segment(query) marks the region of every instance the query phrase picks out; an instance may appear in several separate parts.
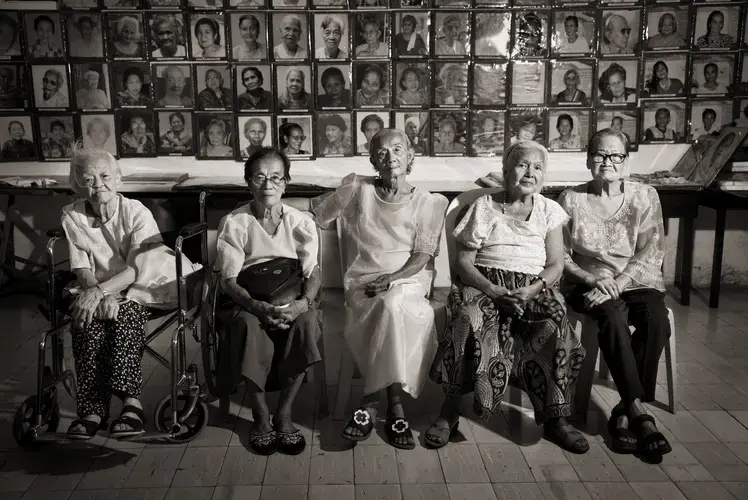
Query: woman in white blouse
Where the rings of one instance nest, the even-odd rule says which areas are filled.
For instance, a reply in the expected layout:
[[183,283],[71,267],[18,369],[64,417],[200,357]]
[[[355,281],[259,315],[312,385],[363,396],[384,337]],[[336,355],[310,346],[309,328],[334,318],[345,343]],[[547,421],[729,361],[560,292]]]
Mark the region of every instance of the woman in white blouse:
[[[222,291],[233,301],[233,306],[222,314],[232,338],[246,338],[241,365],[241,374],[247,381],[254,421],[249,437],[250,446],[259,454],[268,455],[277,451],[293,455],[301,453],[306,445],[304,437],[291,421],[292,407],[307,368],[321,360],[317,344],[321,334],[317,306],[317,298],[320,287],[318,256],[319,243],[315,224],[307,214],[280,202],[290,178],[290,162],[285,154],[265,146],[251,155],[245,165],[244,176],[253,196],[253,201],[233,211],[221,220],[218,231],[216,268],[220,270]],[[290,266],[289,281],[298,278],[297,286],[286,287],[285,293],[258,290],[257,277],[266,268],[274,267],[281,275],[283,265]],[[281,389],[281,396],[271,421],[265,393]]]
[[526,391],[534,407],[536,423],[544,425],[545,436],[572,453],[584,453],[590,448],[587,440],[565,420],[572,414],[571,401],[578,371],[585,357],[585,351],[567,320],[565,303],[558,289],[564,263],[562,228],[570,218],[558,204],[540,194],[548,161],[547,149],[533,141],[520,141],[508,147],[503,156],[503,191],[481,197],[472,204],[453,232],[458,246],[455,279],[450,295],[452,316],[448,333],[440,343],[431,371],[431,378],[442,385],[446,396],[439,416],[425,434],[426,443],[433,448],[444,447],[458,427],[461,395],[472,392],[474,412],[487,421],[498,411],[511,377]]

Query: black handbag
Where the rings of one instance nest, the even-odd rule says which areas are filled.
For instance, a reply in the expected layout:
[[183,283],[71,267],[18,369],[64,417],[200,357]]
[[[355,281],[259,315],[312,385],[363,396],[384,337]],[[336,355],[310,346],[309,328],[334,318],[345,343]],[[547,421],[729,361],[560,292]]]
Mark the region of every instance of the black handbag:
[[298,259],[286,258],[277,258],[269,261],[253,265],[240,272],[237,278],[237,284],[246,290],[253,299],[276,305],[285,305],[301,296],[304,279],[301,264]]

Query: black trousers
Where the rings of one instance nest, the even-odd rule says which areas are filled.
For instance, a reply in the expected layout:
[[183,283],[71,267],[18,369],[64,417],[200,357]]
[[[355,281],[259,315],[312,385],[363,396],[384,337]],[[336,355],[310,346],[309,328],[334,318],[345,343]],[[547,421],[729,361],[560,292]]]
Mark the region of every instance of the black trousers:
[[[592,317],[597,321],[599,330],[598,339],[600,349],[624,404],[630,404],[637,398],[644,402],[654,401],[659,358],[671,334],[668,313],[664,300],[665,293],[652,289],[642,289],[625,292],[617,299],[608,301],[590,310],[584,308],[584,294],[591,289],[585,285],[579,285],[567,295],[567,304],[577,312]],[[634,334],[630,333],[629,324],[635,328]]]

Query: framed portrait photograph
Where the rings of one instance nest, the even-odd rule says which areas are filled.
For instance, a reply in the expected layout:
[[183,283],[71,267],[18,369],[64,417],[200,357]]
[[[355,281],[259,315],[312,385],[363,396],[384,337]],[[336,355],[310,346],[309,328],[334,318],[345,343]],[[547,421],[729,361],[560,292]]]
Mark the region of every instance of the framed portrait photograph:
[[473,25],[475,28],[473,52],[476,58],[508,58],[510,53],[511,17],[511,12],[481,12],[473,12],[474,18]]
[[597,68],[598,76],[597,83],[597,103],[604,106],[614,105],[623,106],[635,106],[638,100],[639,76],[639,59],[618,59],[616,60],[602,60],[598,61]]
[[270,5],[274,9],[286,9],[293,10],[304,9],[308,8],[308,0],[269,0]]
[[314,147],[312,115],[276,115],[276,142],[280,150],[286,154],[291,160],[308,160],[313,159],[315,155]]
[[552,28],[552,36],[551,51],[553,55],[562,56],[574,56],[591,54],[596,46],[596,12],[592,10],[564,10],[554,12]]
[[689,23],[691,18],[689,5],[668,5],[652,7],[647,10],[645,38],[646,42],[643,50],[655,51],[688,49],[690,36]]
[[316,134],[318,157],[340,157],[353,156],[353,140],[351,136],[352,128],[351,129],[352,117],[350,112],[324,112],[317,114]]
[[695,12],[693,28],[693,48],[700,50],[729,50],[738,48],[738,36],[740,20],[740,5],[700,5],[692,7]]
[[103,0],[103,7],[106,9],[118,10],[125,9],[139,9],[141,6],[141,0]]
[[110,78],[109,69],[107,63],[95,62],[90,62],[71,65],[72,77],[74,85],[76,100],[76,108],[79,110],[107,110],[112,108]]
[[114,156],[118,156],[115,121],[113,114],[78,114],[77,117],[80,122],[80,137],[82,145],[84,149],[102,149],[107,151]]
[[232,113],[220,112],[194,113],[194,134],[197,140],[197,159],[214,159],[231,160],[235,158],[234,119]]
[[433,152],[433,156],[466,156],[467,152],[468,138],[468,112],[460,110],[434,110],[431,114],[431,121]]
[[545,103],[546,89],[546,85],[547,61],[514,61],[511,66],[512,70],[512,87],[511,102],[512,106],[541,105]]
[[517,108],[508,111],[507,125],[505,134],[507,138],[506,147],[522,140],[533,140],[545,146],[546,144],[546,137],[545,133],[547,120],[547,111],[543,108]]
[[153,112],[149,110],[135,109],[128,109],[115,111],[115,119],[117,127],[117,135],[118,147],[121,157],[154,157],[157,153],[155,138],[155,118]]
[[502,155],[505,148],[505,128],[506,110],[470,110],[471,133],[470,142],[470,156],[484,157],[493,157]]
[[640,133],[639,134],[640,121],[638,109],[598,109],[595,115],[595,132],[606,128],[610,128],[622,132],[628,139],[631,147],[630,151],[636,151],[638,148]]
[[428,12],[410,11],[406,12],[398,12],[394,14],[394,35],[392,39],[393,55],[399,58],[412,58],[427,57],[430,53],[430,17]]
[[257,9],[262,9],[266,7],[266,0],[228,0],[228,4],[229,8],[234,9],[244,9],[248,10]]
[[741,95],[748,95],[748,52],[743,52],[745,53],[741,53],[741,57],[740,62],[741,66],[740,71],[740,77],[735,79],[739,81],[737,81],[734,88],[734,93]]
[[246,159],[254,153],[264,147],[273,147],[272,115],[239,115],[237,118],[237,135],[239,142],[239,159]]
[[644,58],[644,72],[643,79],[644,83],[641,93],[642,98],[668,97],[683,96],[687,94],[688,90],[687,67],[687,53],[677,53],[675,54],[660,54],[650,55]]
[[670,143],[683,142],[685,138],[686,123],[687,119],[686,112],[686,101],[649,101],[642,101],[641,107],[642,131],[641,143]]
[[600,5],[619,6],[635,6],[643,4],[643,0],[599,0]]
[[195,94],[197,95],[196,106],[197,110],[204,111],[230,110],[234,108],[234,93],[231,87],[232,80],[231,67],[229,64],[224,63],[222,64],[201,64],[193,66],[194,72],[194,79],[196,86]]
[[191,9],[198,10],[220,10],[224,8],[225,0],[187,0],[187,7]]
[[436,62],[434,65],[434,92],[433,105],[436,107],[444,107],[453,108],[466,107],[469,101],[468,82],[468,65],[458,62]]
[[266,60],[269,58],[267,46],[267,14],[260,12],[239,12],[237,13],[231,13],[229,17],[230,22],[231,40],[231,58],[236,61],[241,61],[250,60],[255,61]]
[[317,107],[321,109],[338,110],[352,108],[352,93],[351,89],[352,73],[350,64],[317,64]]
[[337,9],[348,9],[348,0],[309,0],[312,9],[334,10]]
[[692,56],[691,75],[691,94],[697,96],[713,95],[717,94],[724,95],[731,93],[734,85],[735,69],[735,55],[731,54],[696,54]]
[[74,127],[74,119],[73,114],[41,114],[37,116],[38,124],[38,129],[41,140],[41,159],[45,161],[63,161],[71,158],[76,135]]
[[27,72],[27,68],[24,64],[10,63],[0,64],[0,110],[6,111],[11,110],[26,110],[30,109],[30,87]]
[[506,92],[508,63],[485,63],[476,63],[471,66],[472,72],[472,106],[477,107],[505,107],[507,102]]
[[431,0],[391,0],[392,6],[401,8],[405,9],[410,8],[428,8],[430,4],[429,1]]
[[187,58],[187,42],[188,38],[187,27],[183,13],[161,12],[149,13],[147,18],[150,31],[150,42],[149,51],[152,60],[183,60]]
[[173,9],[177,10],[183,8],[184,4],[184,0],[144,0],[145,6],[153,10],[162,9]]
[[34,93],[35,105],[37,109],[44,110],[56,109],[65,110],[71,108],[70,89],[70,84],[68,76],[68,69],[66,65],[32,65],[31,68],[32,85]]
[[351,27],[353,38],[354,56],[358,59],[388,59],[390,56],[390,30],[388,21],[389,17],[385,12],[367,12],[363,13],[356,13],[353,17],[355,25]]
[[351,9],[357,8],[358,9],[385,9],[389,7],[390,0],[350,0],[350,5]]
[[315,13],[313,16],[314,40],[314,59],[319,60],[345,60],[350,58],[350,31],[348,27],[348,18],[345,14],[329,13]]
[[247,111],[270,112],[273,108],[273,96],[272,91],[273,87],[272,72],[269,64],[250,64],[246,65],[237,65],[235,73],[237,98],[236,109],[240,111]]
[[[393,82],[395,89],[395,107],[400,108],[426,108],[430,107],[431,99],[431,86],[430,67],[428,62],[413,62],[397,62],[395,65],[395,73]],[[465,71],[465,85],[467,82],[467,68],[463,68]],[[467,94],[463,100],[467,101]]]
[[370,156],[369,145],[371,140],[376,133],[385,128],[390,128],[390,114],[386,111],[355,111],[354,115],[356,122],[356,154],[363,156]]
[[195,155],[194,146],[193,122],[192,113],[188,111],[175,110],[173,111],[163,111],[156,113],[157,117],[157,152],[159,155],[188,156]]
[[24,17],[25,21],[26,48],[29,59],[64,59],[65,55],[65,48],[63,42],[63,29],[61,15],[53,11],[39,12],[26,13]]
[[508,7],[510,4],[510,0],[474,0],[475,6],[477,8],[500,7]]
[[194,59],[211,59],[218,60],[227,58],[226,37],[224,18],[223,13],[199,12],[194,12],[189,15],[191,41],[190,42],[191,57]]
[[587,109],[569,108],[559,108],[548,111],[548,150],[553,151],[564,152],[585,151],[588,143],[591,120],[591,110]]
[[82,58],[91,59],[104,57],[103,20],[103,15],[92,12],[77,12],[68,14],[66,19],[68,43],[67,45],[68,53],[71,58]]
[[13,11],[0,11],[0,60],[24,59],[24,54],[21,41],[22,35],[21,23],[19,19],[20,13]]
[[580,59],[578,60],[561,60],[551,61],[551,77],[549,91],[550,95],[548,101],[551,106],[589,106],[593,99],[594,59]]
[[394,113],[394,127],[398,130],[404,131],[416,156],[428,156],[430,153],[430,135],[429,128],[430,124],[429,113],[426,111],[403,111]]
[[145,60],[147,51],[145,40],[144,18],[142,13],[138,12],[108,12],[106,18],[108,33],[108,47],[109,55],[112,59],[119,60]]
[[463,12],[444,12],[440,11],[435,13],[434,18],[434,57],[439,58],[463,58],[469,56],[471,35],[470,14]]
[[0,162],[38,161],[37,141],[30,115],[14,115],[12,116],[0,116]]
[[58,0],[59,7],[63,10],[89,10],[96,9],[100,8],[99,0]]
[[388,62],[364,61],[360,61],[353,64],[353,75],[355,88],[354,101],[354,107],[361,108],[389,108],[391,104],[390,66]]
[[272,14],[272,31],[273,57],[275,61],[299,61],[309,59],[309,36],[308,22],[305,13],[292,13],[276,13]]
[[530,58],[535,57],[545,57],[548,55],[549,39],[549,11],[539,11],[520,12],[516,12],[514,18],[513,41],[513,49],[512,53],[514,57]]
[[641,10],[635,9],[611,9],[601,11],[600,37],[600,55],[605,56],[628,55],[638,54],[640,49],[640,34],[642,25],[641,20]]
[[277,111],[311,111],[313,104],[313,96],[311,91],[312,81],[312,69],[310,64],[290,64],[288,65],[276,65],[275,85],[276,107]]
[[733,110],[734,106],[732,100],[703,100],[699,99],[691,101],[689,124],[690,122],[688,141],[694,141],[704,136],[718,136],[722,128],[729,125],[733,120]]
[[154,97],[155,101],[155,107],[160,108],[176,108],[193,107],[194,105],[191,70],[189,65],[185,64],[152,64],[155,89]]

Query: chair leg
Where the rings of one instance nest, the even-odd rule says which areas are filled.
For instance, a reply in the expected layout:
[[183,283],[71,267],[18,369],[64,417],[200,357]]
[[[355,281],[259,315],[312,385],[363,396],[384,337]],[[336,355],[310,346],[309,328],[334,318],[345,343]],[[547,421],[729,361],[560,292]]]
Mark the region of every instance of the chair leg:
[[593,386],[595,371],[595,367],[599,352],[598,344],[596,324],[583,317],[575,317],[570,317],[570,321],[576,333],[580,337],[582,344],[586,351],[586,356],[580,369],[575,387],[574,398],[574,411],[576,418],[586,422]]
[[343,344],[341,351],[341,358],[339,367],[338,382],[338,386],[335,405],[333,412],[333,420],[344,420],[347,412],[347,408],[351,393],[352,383],[355,368],[355,364],[351,355],[348,350],[347,345]]
[[668,391],[670,413],[676,414],[678,401],[677,394],[678,382],[677,384],[676,353],[675,324],[673,311],[668,308],[668,315],[671,331],[669,341],[665,348],[666,364]]

